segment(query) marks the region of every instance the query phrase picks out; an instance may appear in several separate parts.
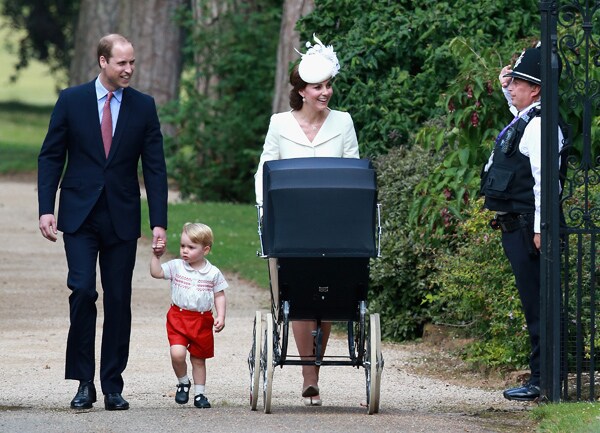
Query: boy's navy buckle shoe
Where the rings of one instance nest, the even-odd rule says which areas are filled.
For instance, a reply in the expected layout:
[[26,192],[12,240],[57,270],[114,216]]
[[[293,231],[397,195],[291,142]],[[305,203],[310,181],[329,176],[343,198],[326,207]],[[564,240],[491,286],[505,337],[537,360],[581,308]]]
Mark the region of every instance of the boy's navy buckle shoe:
[[190,381],[187,383],[178,383],[175,398],[176,403],[181,404],[186,404],[189,400],[189,392],[191,385]]

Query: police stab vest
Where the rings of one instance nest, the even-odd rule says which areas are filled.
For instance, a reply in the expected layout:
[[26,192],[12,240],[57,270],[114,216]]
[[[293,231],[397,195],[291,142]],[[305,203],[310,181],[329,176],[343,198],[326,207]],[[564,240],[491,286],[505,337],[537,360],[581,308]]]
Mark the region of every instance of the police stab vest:
[[493,161],[487,172],[482,171],[481,188],[480,193],[485,196],[484,208],[495,211],[524,214],[535,212],[535,200],[533,190],[535,182],[531,172],[530,159],[519,151],[519,145],[525,129],[531,120],[540,114],[540,107],[538,106],[529,110],[526,114],[522,116],[497,139],[493,154]]

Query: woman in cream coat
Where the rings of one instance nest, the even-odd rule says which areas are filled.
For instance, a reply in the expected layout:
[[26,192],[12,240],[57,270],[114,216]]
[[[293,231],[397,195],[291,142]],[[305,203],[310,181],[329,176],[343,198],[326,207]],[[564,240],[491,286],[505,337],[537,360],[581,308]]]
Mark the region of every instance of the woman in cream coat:
[[[314,46],[307,42],[308,51],[303,55],[300,63],[294,67],[290,74],[290,83],[293,87],[290,93],[290,101],[291,111],[274,114],[271,119],[255,178],[256,202],[262,205],[262,169],[265,161],[281,159],[309,157],[328,157],[359,158],[358,142],[350,114],[330,109],[328,104],[333,93],[332,80],[339,70],[339,64],[332,47],[323,45],[319,39],[313,36],[315,40]],[[313,347],[314,339],[312,332],[316,329],[316,322],[308,321],[293,321],[292,327],[299,355],[308,359],[314,359]],[[302,365],[303,380],[302,395],[305,405],[320,406],[321,401],[318,383],[319,368],[314,365]],[[331,328],[331,323],[322,323],[324,353]]]

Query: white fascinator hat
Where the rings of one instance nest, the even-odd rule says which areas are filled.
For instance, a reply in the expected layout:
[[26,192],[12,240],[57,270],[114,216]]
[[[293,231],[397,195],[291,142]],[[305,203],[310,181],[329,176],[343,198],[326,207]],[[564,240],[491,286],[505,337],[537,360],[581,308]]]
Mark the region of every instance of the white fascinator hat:
[[311,84],[320,83],[333,77],[340,71],[340,66],[336,54],[331,45],[325,46],[313,33],[314,45],[309,42],[306,43],[307,52],[303,54],[296,50],[301,56],[301,60],[299,64],[298,71],[301,79],[305,82]]

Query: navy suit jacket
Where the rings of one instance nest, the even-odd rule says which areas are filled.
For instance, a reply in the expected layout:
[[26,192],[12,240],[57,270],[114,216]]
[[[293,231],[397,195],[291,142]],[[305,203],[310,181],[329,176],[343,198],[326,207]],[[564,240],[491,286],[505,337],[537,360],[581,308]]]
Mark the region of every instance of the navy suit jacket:
[[167,179],[162,136],[154,99],[132,88],[125,88],[109,156],[105,156],[101,134],[96,93],[95,81],[63,90],[60,94],[51,116],[49,128],[38,158],[38,191],[39,215],[54,214],[56,195],[60,183],[60,196],[57,223],[59,230],[69,234],[77,231],[91,211],[104,190],[116,234],[123,240],[137,239],[141,234],[140,189],[138,178],[138,163],[142,160],[142,169],[149,207],[150,226],[167,228]]

